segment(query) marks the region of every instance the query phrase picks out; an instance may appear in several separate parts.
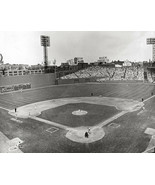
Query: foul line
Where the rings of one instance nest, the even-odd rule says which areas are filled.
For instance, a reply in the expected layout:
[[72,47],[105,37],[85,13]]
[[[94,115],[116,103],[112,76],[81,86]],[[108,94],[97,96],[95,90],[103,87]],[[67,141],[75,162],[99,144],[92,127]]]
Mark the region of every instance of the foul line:
[[[47,120],[33,116],[29,116],[29,118],[42,122],[43,122],[50,125],[63,129],[68,130],[73,130],[77,128],[71,127],[67,127],[69,126],[62,125],[58,123]],[[91,128],[95,127],[93,128],[99,127],[97,128],[101,127],[100,128],[106,125],[116,119],[122,116],[127,113],[129,112],[127,111],[123,111],[121,112],[116,115],[115,115],[112,117],[94,126]]]
[[29,116],[29,118],[42,122],[43,122],[50,125],[63,129],[68,130],[70,129],[70,127],[62,125],[58,123],[47,120],[33,116]]
[[122,116],[127,113],[129,112],[127,111],[123,111],[121,112],[116,115],[115,115],[112,117],[100,123],[93,127],[102,127],[113,121],[118,118]]
[[155,95],[152,96],[144,100],[143,102],[145,102],[155,97]]
[[[147,149],[143,152],[141,153],[148,153],[150,151],[154,150],[155,148],[155,146],[152,147]],[[155,153],[153,152],[155,151],[151,152],[150,153]]]
[[3,107],[0,107],[0,109],[1,109],[5,110],[9,112],[11,110]]

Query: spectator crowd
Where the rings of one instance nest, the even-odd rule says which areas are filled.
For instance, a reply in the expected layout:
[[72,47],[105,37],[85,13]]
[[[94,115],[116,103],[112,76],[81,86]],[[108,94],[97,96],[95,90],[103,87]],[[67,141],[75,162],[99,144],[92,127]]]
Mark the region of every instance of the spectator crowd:
[[134,67],[136,66],[128,67],[121,67],[115,68],[117,67],[110,67],[96,66],[92,66],[85,69],[81,70],[80,70],[71,74],[69,74],[65,76],[61,77],[61,79],[67,79],[84,78],[90,78],[94,77],[98,79],[98,81],[115,80],[144,80],[144,71],[143,67]]

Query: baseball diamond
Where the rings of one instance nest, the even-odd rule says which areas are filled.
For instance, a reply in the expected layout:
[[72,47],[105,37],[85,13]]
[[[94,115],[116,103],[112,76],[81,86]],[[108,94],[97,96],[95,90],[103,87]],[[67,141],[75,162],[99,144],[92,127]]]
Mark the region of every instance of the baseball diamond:
[[[0,153],[155,153],[155,118],[154,114],[155,106],[155,38],[152,32],[130,31],[124,32],[118,31],[114,32],[108,31],[82,31],[78,32],[56,31],[42,31],[38,32],[6,32],[0,33],[0,42],[2,49],[0,56]],[[150,60],[150,51],[152,51],[152,55]]]
[[[42,88],[36,88],[20,91],[0,94],[1,113],[1,126],[0,124],[1,135],[5,135],[10,140],[14,138],[19,138],[23,141],[18,149],[21,152],[144,152],[148,147],[152,137],[144,131],[149,127],[153,128],[153,119],[155,119],[151,113],[153,110],[154,95],[153,97],[150,92],[154,92],[154,85],[141,83],[104,83],[93,83],[52,86],[46,86]],[[17,150],[13,151],[9,149],[3,142],[1,152],[17,152]],[[75,111],[77,112],[84,111],[85,114],[77,115],[72,113]],[[110,126],[113,122],[120,126],[116,127]],[[138,113],[143,110],[143,113],[138,115]],[[84,134],[88,132],[88,138]],[[144,102],[140,101],[143,96]],[[54,131],[50,130],[51,128],[55,128]],[[93,96],[91,96],[91,92],[93,92]],[[15,111],[15,106],[17,110]]]

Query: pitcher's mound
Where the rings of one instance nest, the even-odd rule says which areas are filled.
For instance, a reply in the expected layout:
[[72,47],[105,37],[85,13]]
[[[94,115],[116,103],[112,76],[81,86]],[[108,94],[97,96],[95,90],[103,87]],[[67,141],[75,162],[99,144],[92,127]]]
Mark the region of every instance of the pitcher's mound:
[[[91,143],[99,140],[103,138],[105,134],[104,130],[103,129],[103,128],[96,127],[89,130],[88,127],[77,127],[79,128],[72,129],[67,132],[66,137],[71,140],[75,142],[84,143]],[[85,133],[88,132],[88,137],[85,136]]]
[[82,116],[82,115],[86,115],[87,113],[87,111],[82,110],[78,109],[80,110],[74,111],[72,113],[73,115]]

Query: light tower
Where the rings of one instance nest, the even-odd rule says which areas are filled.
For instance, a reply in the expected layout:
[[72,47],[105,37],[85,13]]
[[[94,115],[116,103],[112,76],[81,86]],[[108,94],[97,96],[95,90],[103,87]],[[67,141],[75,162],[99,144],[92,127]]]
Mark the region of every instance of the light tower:
[[152,62],[155,63],[155,38],[147,38],[147,44],[151,45],[150,44],[152,45]]
[[51,46],[50,45],[50,37],[48,36],[41,35],[41,46],[43,46],[44,50],[44,64],[45,72],[47,72],[48,64],[48,54],[47,47]]

